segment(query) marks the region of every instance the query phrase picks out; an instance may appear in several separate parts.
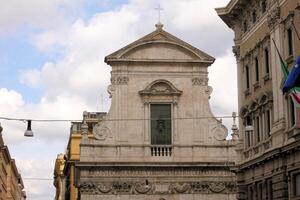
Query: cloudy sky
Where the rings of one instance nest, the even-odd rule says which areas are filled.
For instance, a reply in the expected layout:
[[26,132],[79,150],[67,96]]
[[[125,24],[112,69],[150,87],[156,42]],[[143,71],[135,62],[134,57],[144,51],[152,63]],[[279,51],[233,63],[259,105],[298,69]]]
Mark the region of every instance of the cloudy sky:
[[[107,111],[110,103],[106,90],[110,77],[110,67],[104,63],[104,57],[114,51],[154,30],[154,24],[158,21],[157,12],[154,8],[160,3],[163,8],[162,19],[164,29],[216,58],[216,62],[210,67],[209,83],[214,89],[211,100],[212,109],[217,116],[228,115],[237,110],[236,67],[235,60],[231,50],[233,43],[233,33],[218,17],[213,8],[226,5],[229,0],[95,0],[12,0],[8,1],[0,0],[0,113],[0,117],[35,118],[52,119],[81,119],[83,110],[94,111]],[[57,154],[65,151],[69,131],[70,123],[33,123],[34,138],[23,138],[26,123],[18,121],[0,121],[4,129],[3,136],[12,156],[16,160],[18,168],[24,179],[28,199],[53,199],[55,193],[52,180],[39,181],[26,179],[32,177],[52,179],[54,163]],[[232,121],[224,121],[228,127]]]

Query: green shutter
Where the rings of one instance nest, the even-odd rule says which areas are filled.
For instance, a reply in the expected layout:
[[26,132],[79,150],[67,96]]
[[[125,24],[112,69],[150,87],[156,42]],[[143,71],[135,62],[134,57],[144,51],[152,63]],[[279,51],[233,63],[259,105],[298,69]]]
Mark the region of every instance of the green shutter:
[[169,104],[151,104],[151,144],[156,145],[170,145],[171,143],[171,105]]

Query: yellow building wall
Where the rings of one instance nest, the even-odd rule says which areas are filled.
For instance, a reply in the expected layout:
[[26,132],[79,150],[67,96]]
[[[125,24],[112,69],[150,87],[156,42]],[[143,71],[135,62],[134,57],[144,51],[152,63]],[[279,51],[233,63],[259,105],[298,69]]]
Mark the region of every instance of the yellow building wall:
[[69,160],[75,161],[79,161],[80,159],[80,148],[81,134],[75,133],[77,134],[72,134],[70,141],[70,145],[69,149],[70,151],[69,156],[70,154]]
[[70,178],[71,176],[70,185],[71,183],[70,188],[70,199],[73,200],[77,200],[78,193],[78,189],[75,186],[75,179],[74,181],[75,173],[75,167],[76,166],[72,165],[70,171],[71,169]]

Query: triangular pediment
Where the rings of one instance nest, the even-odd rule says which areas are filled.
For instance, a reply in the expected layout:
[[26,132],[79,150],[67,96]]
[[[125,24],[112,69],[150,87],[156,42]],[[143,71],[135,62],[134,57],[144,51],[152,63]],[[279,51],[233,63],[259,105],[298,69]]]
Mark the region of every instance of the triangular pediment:
[[205,63],[212,64],[215,59],[211,56],[198,49],[165,31],[159,26],[155,31],[130,44],[111,54],[105,57],[105,62],[109,64],[109,63],[114,62],[132,62],[136,61],[151,62],[192,62]]

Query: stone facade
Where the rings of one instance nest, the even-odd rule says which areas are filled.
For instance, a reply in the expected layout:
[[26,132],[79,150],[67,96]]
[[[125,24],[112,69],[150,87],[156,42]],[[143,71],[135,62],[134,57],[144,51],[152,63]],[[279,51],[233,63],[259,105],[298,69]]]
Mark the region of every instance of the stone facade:
[[[82,122],[72,122],[69,139],[65,153],[58,154],[54,167],[54,179],[53,184],[56,190],[55,200],[78,200],[79,195],[77,186],[75,188],[75,163],[80,160],[80,143],[82,136],[82,128],[81,130]],[[85,121],[90,128],[94,127],[102,118],[106,113],[100,112],[84,112]],[[88,137],[95,138],[95,136],[91,133]]]
[[[214,58],[168,33],[162,29],[162,24],[157,24],[155,31],[119,50],[105,58],[105,62],[112,67],[111,76],[111,83],[108,87],[108,92],[112,99],[110,111],[94,126],[89,126],[85,117],[81,127],[82,135],[80,146],[80,161],[75,164],[76,170],[76,185],[79,189],[80,200],[118,199],[127,200],[149,199],[166,200],[172,199],[179,200],[205,199],[209,200],[234,199],[236,191],[235,175],[229,170],[235,166],[236,157],[235,146],[238,141],[226,140],[228,132],[225,126],[212,115],[209,105],[209,99],[213,89],[208,84],[208,73],[207,68],[214,62]],[[87,137],[92,133],[94,137]]]
[[295,108],[291,99],[288,95],[283,95],[281,90],[284,80],[279,57],[276,51],[277,47],[285,63],[291,68],[296,58],[300,53],[300,42],[297,35],[300,31],[300,0],[231,0],[226,7],[216,9],[223,21],[233,30],[235,34],[233,51],[236,57],[238,76],[238,97],[240,118],[239,123],[240,137],[242,141],[237,149],[239,153],[239,165],[236,171],[238,182],[238,199],[300,199],[300,153],[299,149],[300,141],[300,114],[299,109]]
[[2,128],[0,123],[0,200],[25,200],[26,198],[26,194],[24,190],[24,186],[22,178],[16,166],[15,160],[11,158],[8,147],[5,145],[3,140],[2,133],[3,128]]

